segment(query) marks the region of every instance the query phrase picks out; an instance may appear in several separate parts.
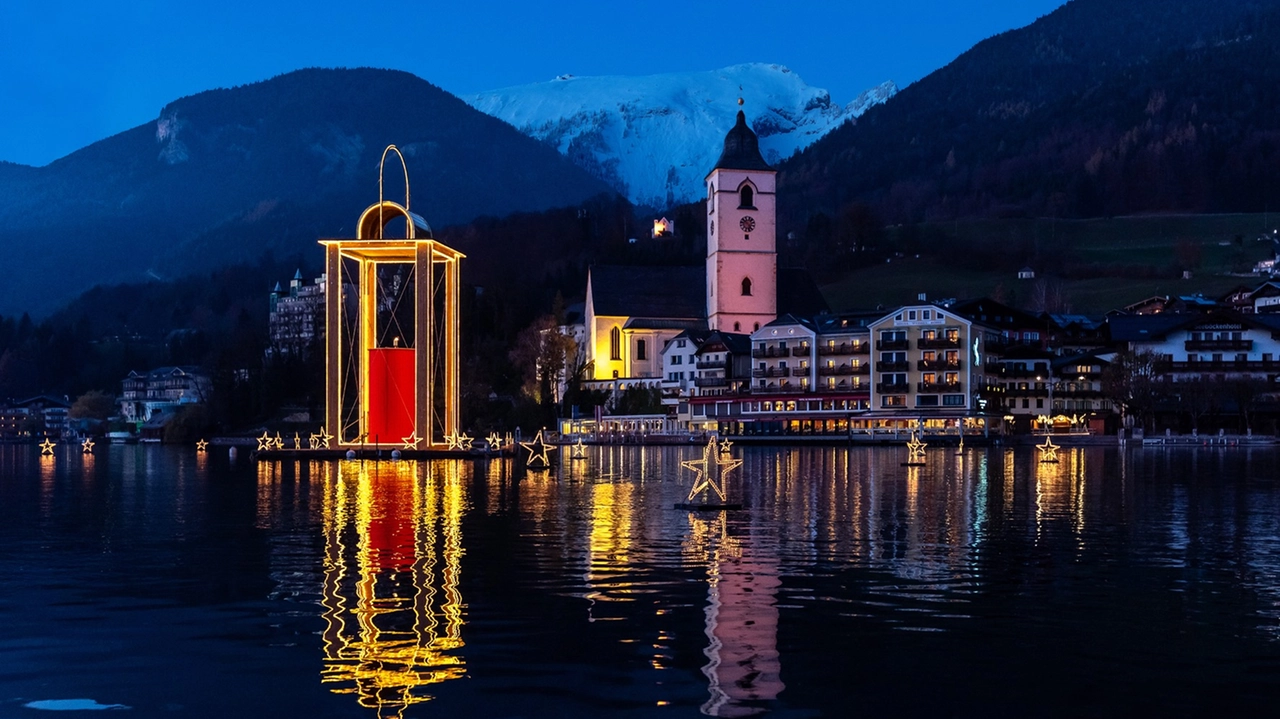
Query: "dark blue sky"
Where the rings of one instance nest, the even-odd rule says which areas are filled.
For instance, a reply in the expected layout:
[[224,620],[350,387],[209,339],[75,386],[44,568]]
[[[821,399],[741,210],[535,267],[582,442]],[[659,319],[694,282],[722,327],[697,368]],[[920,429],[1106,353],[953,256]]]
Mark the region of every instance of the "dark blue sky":
[[657,0],[624,4],[598,0],[564,0],[552,3],[504,0],[395,2],[314,0],[287,4],[244,0],[137,1],[15,0],[0,15],[0,160],[42,165],[97,140],[154,119],[166,102],[207,89],[244,84],[308,66],[371,66],[403,69],[459,94],[550,79],[556,75],[644,74],[711,69],[747,61],[785,64],[812,85],[829,89],[835,101],[846,103],[862,90],[890,78],[903,87],[946,63],[981,39],[1031,22],[1062,4],[1064,0],[717,0]]

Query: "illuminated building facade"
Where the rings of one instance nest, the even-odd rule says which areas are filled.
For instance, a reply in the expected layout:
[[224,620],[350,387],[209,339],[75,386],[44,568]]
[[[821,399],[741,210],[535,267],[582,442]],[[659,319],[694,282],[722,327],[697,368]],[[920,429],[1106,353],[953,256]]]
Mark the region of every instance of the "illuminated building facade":
[[278,282],[270,295],[268,321],[271,352],[283,354],[303,354],[324,339],[325,276],[321,275],[310,285],[305,284],[299,269],[285,292]]

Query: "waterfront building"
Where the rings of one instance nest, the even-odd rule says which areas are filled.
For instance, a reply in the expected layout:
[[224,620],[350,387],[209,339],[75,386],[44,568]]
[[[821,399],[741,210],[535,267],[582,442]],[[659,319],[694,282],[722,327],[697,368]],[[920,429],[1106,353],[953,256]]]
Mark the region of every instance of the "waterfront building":
[[269,297],[269,325],[270,351],[283,354],[302,354],[312,347],[319,347],[324,335],[325,275],[316,278],[311,285],[305,284],[299,269],[289,284],[288,291],[282,290],[280,283],[276,284]]
[[212,385],[211,379],[194,367],[165,366],[144,372],[131,371],[122,382],[122,394],[119,400],[121,415],[127,422],[149,422],[162,416],[167,421],[179,406],[207,403]]
[[661,353],[661,361],[664,372],[663,380],[661,386],[663,404],[668,408],[668,414],[674,413],[675,417],[687,423],[690,417],[689,402],[694,393],[696,377],[698,373],[696,352],[706,338],[708,331],[700,329],[683,331],[667,342]]
[[11,404],[0,409],[0,441],[22,441],[37,437],[60,438],[69,432],[69,399],[65,397],[61,398],[49,395],[37,395]]
[[1156,367],[1159,379],[1171,383],[1206,381],[1259,380],[1274,388],[1280,375],[1280,314],[1264,313],[1247,314],[1218,310],[1210,313],[1163,314],[1158,316],[1117,316],[1110,319],[1112,339],[1133,352],[1152,352],[1159,358]]

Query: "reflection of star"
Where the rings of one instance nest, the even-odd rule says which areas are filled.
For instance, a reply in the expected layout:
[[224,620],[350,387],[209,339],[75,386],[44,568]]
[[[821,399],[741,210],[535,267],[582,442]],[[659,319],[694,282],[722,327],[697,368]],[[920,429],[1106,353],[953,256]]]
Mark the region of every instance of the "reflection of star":
[[82,453],[92,454],[94,445],[95,444],[91,438],[87,438],[82,441]]
[[204,452],[207,450],[208,442],[202,439],[197,441],[196,446],[198,452]]
[[530,453],[527,463],[528,467],[539,468],[549,467],[549,461],[548,452],[557,450],[559,448],[547,444],[543,438],[543,432],[540,428],[532,442],[520,442],[521,446],[528,450]]
[[257,450],[260,451],[271,449],[273,442],[265,430],[262,436],[257,438],[258,445]]
[[910,461],[914,462],[923,461],[924,449],[928,444],[920,441],[917,435],[913,432],[910,441],[906,444],[910,454]]
[[316,436],[318,447],[321,447],[329,450],[331,435],[327,434],[325,428],[322,426]]
[[[728,473],[743,463],[742,459],[734,459],[727,454],[717,451],[717,444],[713,437],[704,448],[702,459],[695,460],[686,460],[681,462],[682,467],[695,471],[697,475],[689,496],[690,502],[705,489],[711,489],[719,496],[722,503],[727,499],[722,485]],[[711,467],[713,463],[718,467],[719,485]]]
[[417,449],[417,445],[421,442],[421,438],[416,433],[416,428],[413,433],[409,436],[402,438],[403,444],[403,449]]
[[1041,462],[1050,462],[1057,461],[1057,451],[1060,447],[1053,444],[1051,437],[1046,437],[1046,441],[1044,445],[1037,445],[1036,448],[1041,452]]

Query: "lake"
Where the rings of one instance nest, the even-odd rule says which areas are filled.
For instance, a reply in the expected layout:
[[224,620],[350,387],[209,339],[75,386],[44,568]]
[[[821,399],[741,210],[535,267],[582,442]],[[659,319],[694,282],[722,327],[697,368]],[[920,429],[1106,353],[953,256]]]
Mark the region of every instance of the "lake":
[[904,467],[904,448],[733,447],[742,464],[725,481],[739,512],[680,511],[696,474],[680,464],[701,457],[700,447],[589,447],[585,461],[562,456],[550,471],[529,471],[513,460],[405,462],[255,462],[220,449],[99,445],[96,456],[65,446],[43,459],[35,447],[0,446],[0,717],[45,716],[40,703],[75,699],[130,707],[124,716],[204,717],[881,716],[988,716],[1271,715],[1280,697],[1280,452],[1269,448],[1065,449],[1058,464],[1042,463],[1032,448],[927,448],[924,467]]

